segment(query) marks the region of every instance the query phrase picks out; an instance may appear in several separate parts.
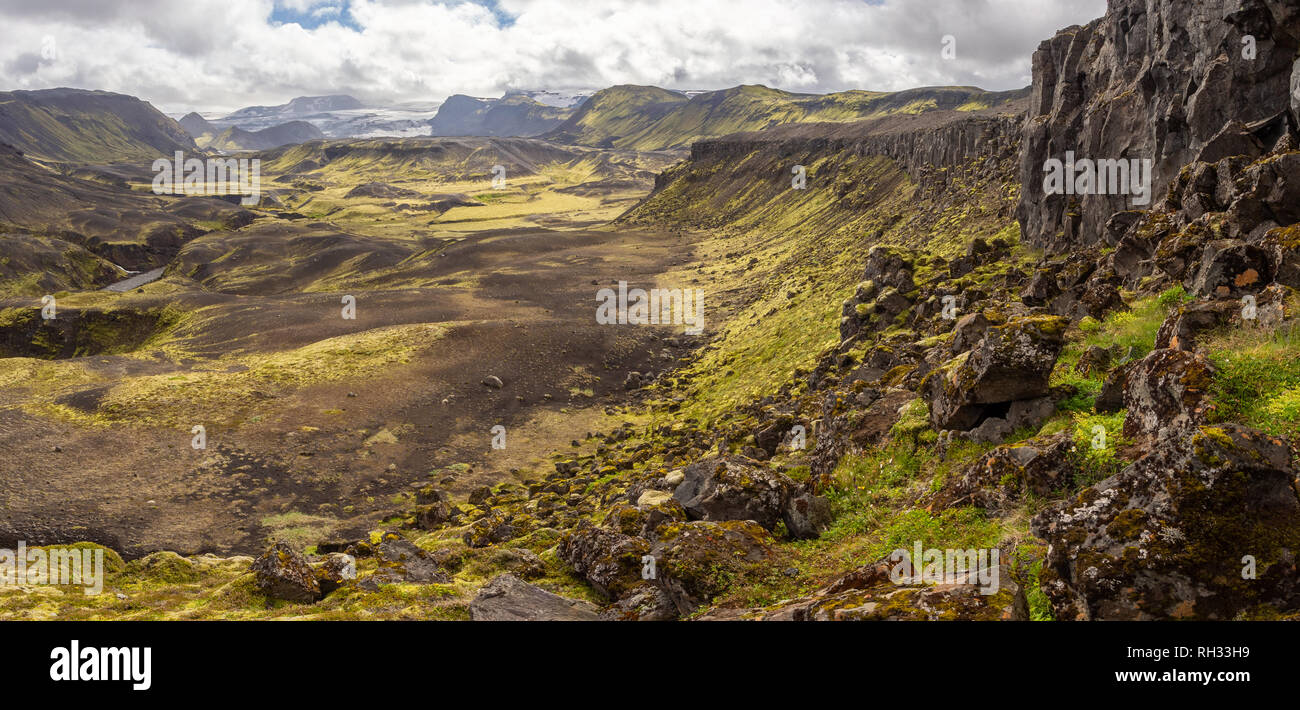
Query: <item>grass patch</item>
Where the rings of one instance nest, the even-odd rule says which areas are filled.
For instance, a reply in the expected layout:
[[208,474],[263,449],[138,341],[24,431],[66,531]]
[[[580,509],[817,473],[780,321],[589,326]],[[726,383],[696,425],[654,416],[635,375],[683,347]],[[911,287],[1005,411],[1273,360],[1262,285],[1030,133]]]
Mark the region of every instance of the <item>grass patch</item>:
[[1219,335],[1208,343],[1209,358],[1216,368],[1211,395],[1215,406],[1214,419],[1218,421],[1238,421],[1272,434],[1287,437],[1293,441],[1300,439],[1300,359],[1296,354],[1300,344],[1300,325],[1293,324],[1288,328],[1271,333],[1255,328],[1243,328]]

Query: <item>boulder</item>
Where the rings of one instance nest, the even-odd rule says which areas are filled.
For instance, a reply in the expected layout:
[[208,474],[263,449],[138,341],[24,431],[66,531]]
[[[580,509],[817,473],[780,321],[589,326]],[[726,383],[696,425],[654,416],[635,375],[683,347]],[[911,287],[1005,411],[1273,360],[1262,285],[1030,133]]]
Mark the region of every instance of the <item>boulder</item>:
[[704,459],[686,467],[683,481],[673,493],[673,498],[680,503],[690,519],[714,521],[735,520],[752,520],[771,532],[782,519],[792,486],[791,480],[782,475],[759,466],[754,461],[738,457],[727,456]]
[[789,500],[783,517],[788,533],[792,539],[810,539],[818,537],[832,522],[832,514],[830,501],[823,497],[805,493],[793,497]]
[[496,577],[481,588],[469,606],[471,621],[594,621],[599,619],[596,607],[587,602],[565,598],[523,581],[511,574],[503,574]]
[[611,599],[618,599],[642,582],[643,557],[650,552],[651,545],[647,540],[604,527],[599,527],[584,518],[576,528],[562,539],[557,548],[558,557],[571,567],[577,574],[585,579],[601,594]]
[[1300,289],[1300,226],[1293,225],[1289,227],[1270,230],[1259,244],[1269,255],[1271,269],[1276,282],[1292,288]]
[[1153,351],[1128,370],[1124,393],[1124,401],[1127,412],[1123,428],[1124,437],[1133,440],[1156,438],[1202,423],[1210,405],[1208,395],[1214,372],[1212,364],[1201,355],[1181,350],[1164,349]]
[[1296,473],[1286,441],[1240,425],[1201,426],[1163,440],[1122,472],[1080,493],[1075,499],[1038,514],[1032,522],[1032,532],[1050,544],[1040,581],[1058,619],[1231,619],[1259,614],[1269,616],[1300,609],[1300,580],[1296,565],[1300,544],[1300,500],[1293,485]]
[[1124,409],[1124,392],[1127,385],[1129,372],[1137,365],[1138,361],[1128,361],[1115,367],[1107,373],[1094,405],[1095,411],[1099,413],[1113,413]]
[[511,516],[500,510],[494,510],[487,515],[474,522],[462,537],[466,545],[472,548],[480,548],[509,541],[523,532]]
[[434,530],[451,521],[453,515],[452,510],[447,503],[439,501],[420,508],[416,511],[416,524],[418,528],[425,530]]
[[378,546],[376,553],[382,567],[390,569],[399,574],[404,582],[423,584],[431,583],[446,584],[451,582],[451,578],[438,565],[429,554],[408,540],[402,538],[395,533],[386,533]]
[[327,595],[353,580],[357,579],[356,561],[353,556],[342,553],[331,553],[326,555],[323,560],[315,569],[315,573],[322,595]]
[[276,542],[252,563],[250,569],[255,575],[255,583],[262,592],[271,598],[301,603],[313,603],[321,597],[322,591],[314,571],[303,556],[283,542]]
[[749,520],[732,520],[723,522],[697,521],[665,524],[659,528],[660,538],[651,553],[657,558],[657,575],[659,584],[682,616],[689,614],[718,595],[770,557],[774,541],[762,527]]
[[1196,335],[1225,326],[1241,307],[1241,302],[1233,300],[1215,300],[1211,301],[1200,301],[1181,305],[1169,314],[1157,332],[1155,348],[1196,351]]
[[1010,505],[1021,500],[1029,493],[1045,498],[1072,486],[1075,470],[1070,454],[1074,442],[1067,431],[1048,436],[1036,438],[1018,444],[999,446],[989,451],[964,469],[959,476],[950,476],[935,497],[935,507],[948,508],[961,505],[971,505],[997,512],[1009,509]]
[[628,621],[670,621],[678,618],[678,611],[669,595],[659,586],[650,582],[645,582],[629,591],[627,595],[601,613],[601,618],[605,620]]
[[992,324],[981,311],[963,316],[957,320],[953,328],[953,335],[951,343],[951,352],[955,355],[968,351],[981,339]]
[[1032,316],[1011,321],[1004,325],[991,328],[970,352],[952,359],[926,377],[921,385],[922,394],[929,403],[931,422],[935,429],[969,430],[987,418],[1005,412],[1007,407],[993,407],[989,405],[1006,405],[1017,400],[1034,399],[1047,395],[1050,374],[1060,353],[1067,319],[1055,316]]
[[1262,247],[1237,240],[1215,240],[1205,246],[1198,266],[1186,284],[1190,292],[1200,296],[1231,297],[1237,298],[1245,294],[1258,292],[1272,280],[1269,255]]

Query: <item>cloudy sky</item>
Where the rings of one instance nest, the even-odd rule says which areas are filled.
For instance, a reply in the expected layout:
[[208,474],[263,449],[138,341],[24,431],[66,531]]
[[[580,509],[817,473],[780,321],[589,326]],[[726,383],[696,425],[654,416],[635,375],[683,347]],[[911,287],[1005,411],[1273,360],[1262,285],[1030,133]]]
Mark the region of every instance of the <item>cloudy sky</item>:
[[[508,89],[590,89],[631,82],[680,89],[716,89],[752,82],[794,91],[825,92],[855,88],[881,90],[952,84],[1005,90],[1028,85],[1032,49],[1060,28],[1089,21],[1105,12],[1105,0],[115,0],[0,0],[0,91],[68,86],[109,90],[138,96],[169,112],[220,112],[250,105],[280,104],[295,96],[346,93],[371,103],[438,102],[453,92],[495,97]],[[944,36],[952,36],[955,58],[943,57]]]

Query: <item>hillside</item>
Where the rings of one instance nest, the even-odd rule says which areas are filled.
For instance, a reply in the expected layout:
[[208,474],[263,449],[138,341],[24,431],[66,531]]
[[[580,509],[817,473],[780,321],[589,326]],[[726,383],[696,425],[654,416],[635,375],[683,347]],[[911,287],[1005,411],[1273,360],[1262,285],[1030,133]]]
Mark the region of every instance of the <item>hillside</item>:
[[[69,176],[31,162],[11,147],[0,145],[0,232],[51,236],[70,245],[86,249],[99,257],[131,269],[151,268],[165,263],[184,242],[208,230],[204,225],[238,224],[249,217],[247,212],[227,203],[202,197],[162,198],[121,186]],[[39,261],[20,255],[36,242],[5,239],[5,256],[15,255],[32,270],[16,270],[18,261],[10,263],[12,279],[38,280]],[[103,285],[102,278],[119,275],[98,268],[90,270],[99,276],[78,283],[82,285]],[[19,287],[0,285],[11,290]]]
[[134,97],[100,91],[62,88],[38,91],[0,92],[0,142],[10,144],[33,158],[64,162],[109,162],[170,156],[176,150],[195,151],[195,143],[178,123],[159,112],[149,104]]
[[576,113],[545,137],[558,142],[625,149],[650,150],[687,147],[696,140],[740,132],[758,130],[785,123],[849,121],[940,111],[975,111],[1003,106],[1024,96],[1028,91],[989,92],[967,87],[927,88],[890,93],[851,91],[821,95],[792,93],[760,86],[740,86],[725,90],[704,92],[692,97],[654,87],[618,86],[594,94]]

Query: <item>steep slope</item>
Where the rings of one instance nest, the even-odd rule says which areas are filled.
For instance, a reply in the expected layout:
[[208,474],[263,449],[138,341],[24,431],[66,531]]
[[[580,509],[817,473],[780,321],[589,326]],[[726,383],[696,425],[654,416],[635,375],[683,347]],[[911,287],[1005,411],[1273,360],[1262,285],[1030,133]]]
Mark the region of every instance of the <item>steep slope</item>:
[[671,111],[674,105],[686,102],[688,97],[680,93],[649,86],[621,85],[596,92],[570,117],[544,137],[558,142],[613,148],[615,139],[643,132],[655,121],[660,120]]
[[853,91],[822,95],[792,93],[760,86],[741,86],[719,91],[704,92],[691,97],[653,87],[619,86],[595,94],[570,119],[545,137],[559,142],[642,150],[687,147],[696,140],[739,132],[758,130],[784,123],[846,121],[938,111],[974,111],[1002,106],[1027,92],[988,92],[968,87],[927,88],[891,93]]
[[177,122],[159,112],[151,105],[134,97],[108,92],[61,88],[39,91],[17,91],[0,93],[0,142],[8,143],[32,157],[54,161],[81,162],[109,162],[153,158],[170,155],[177,150],[193,151],[196,147],[193,140]]
[[459,95],[452,95],[440,106],[437,115],[429,122],[432,136],[490,136],[531,137],[545,133],[555,128],[572,113],[571,109],[551,106],[540,103],[525,95],[515,94],[499,99],[485,99]]

